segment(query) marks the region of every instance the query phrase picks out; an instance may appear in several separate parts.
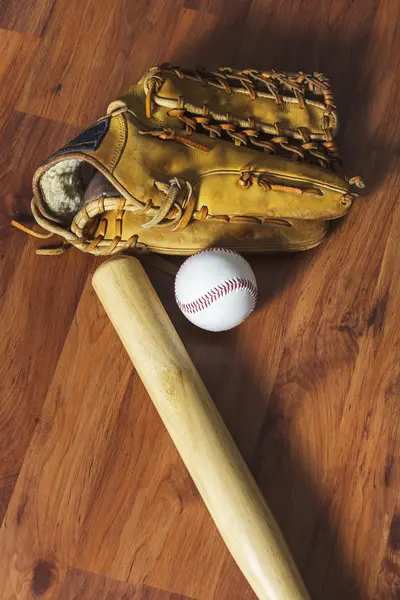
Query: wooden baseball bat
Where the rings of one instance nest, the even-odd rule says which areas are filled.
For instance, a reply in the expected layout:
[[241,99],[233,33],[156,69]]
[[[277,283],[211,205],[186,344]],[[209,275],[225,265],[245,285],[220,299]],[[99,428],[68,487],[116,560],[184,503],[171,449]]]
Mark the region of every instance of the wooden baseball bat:
[[227,429],[147,276],[140,262],[132,257],[117,256],[102,264],[93,275],[93,286],[130,357],[228,548],[259,600],[310,600],[284,539],[255,481]]

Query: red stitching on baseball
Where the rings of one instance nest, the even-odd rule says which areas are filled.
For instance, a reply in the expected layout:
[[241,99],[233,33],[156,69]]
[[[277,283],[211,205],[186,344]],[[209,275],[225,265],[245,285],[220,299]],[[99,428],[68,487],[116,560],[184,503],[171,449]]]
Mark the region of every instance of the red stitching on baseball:
[[209,252],[220,252],[229,253],[235,255],[241,259],[242,261],[246,262],[244,258],[238,253],[236,251],[229,248],[219,247],[211,247],[199,251],[195,253],[190,256],[182,263],[177,272],[175,278],[174,284],[175,298],[176,296],[176,282],[179,274],[182,269],[187,263],[198,255]]
[[210,306],[212,303],[233,291],[244,290],[249,292],[253,301],[252,307],[249,314],[253,311],[257,298],[257,287],[252,282],[245,278],[232,278],[212,288],[195,300],[187,303],[183,303],[176,297],[177,304],[181,310],[190,314],[196,313]]

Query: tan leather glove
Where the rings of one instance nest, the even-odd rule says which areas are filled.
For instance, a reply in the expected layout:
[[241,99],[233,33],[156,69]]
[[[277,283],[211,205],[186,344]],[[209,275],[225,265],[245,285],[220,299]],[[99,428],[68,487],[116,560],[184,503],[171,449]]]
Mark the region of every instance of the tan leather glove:
[[339,156],[334,140],[338,126],[331,88],[323,74],[263,72],[247,69],[240,71],[226,68],[210,73],[200,71],[192,72],[168,65],[153,68],[121,98],[110,105],[106,115],[52,156],[39,168],[34,176],[32,210],[34,218],[45,229],[64,238],[63,249],[71,245],[94,254],[113,254],[138,250],[170,254],[189,254],[211,246],[224,246],[243,252],[275,252],[304,250],[318,245],[326,235],[328,221],[343,216],[349,209],[355,196],[350,184],[364,185],[359,177],[348,180],[341,172]]

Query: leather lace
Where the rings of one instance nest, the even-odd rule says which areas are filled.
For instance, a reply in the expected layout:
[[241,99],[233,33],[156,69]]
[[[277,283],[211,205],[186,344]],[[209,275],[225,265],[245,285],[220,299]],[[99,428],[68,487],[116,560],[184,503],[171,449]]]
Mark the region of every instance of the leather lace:
[[[306,93],[321,97],[324,105],[322,120],[323,140],[315,140],[307,127],[298,127],[289,138],[278,121],[269,125],[270,134],[266,133],[261,124],[250,118],[245,122],[228,113],[224,115],[218,115],[206,105],[196,107],[186,102],[183,96],[179,97],[174,107],[167,111],[168,116],[177,118],[184,126],[185,134],[190,137],[199,127],[213,139],[224,137],[231,139],[236,146],[251,145],[258,149],[271,153],[282,152],[289,153],[294,160],[305,160],[308,154],[322,168],[332,168],[339,160],[339,154],[333,138],[333,126],[332,113],[335,107],[332,91],[327,78],[321,73],[307,74],[300,72],[292,76],[282,72],[270,71],[261,72],[251,69],[236,71],[231,68],[225,67],[210,73],[200,70],[188,71],[166,64],[153,69],[145,85],[146,97],[146,117],[151,118],[157,95],[164,82],[163,73],[170,73],[181,79],[187,78],[204,86],[214,87],[229,95],[235,92],[247,94],[251,101],[256,101],[258,97],[269,95],[279,105],[292,96],[302,110],[306,108]],[[162,139],[173,139],[165,136],[164,132],[153,133]]]
[[[163,182],[155,182],[156,187],[166,195],[159,208],[154,208],[151,199],[141,208],[124,198],[107,198],[103,196],[84,205],[74,217],[70,230],[46,218],[40,212],[33,197],[31,204],[31,209],[35,220],[41,227],[51,233],[41,233],[24,226],[16,221],[12,221],[12,225],[34,237],[46,239],[58,234],[66,239],[63,243],[54,247],[39,248],[35,253],[40,254],[56,255],[63,253],[71,246],[75,246],[83,251],[104,255],[112,254],[116,249],[126,251],[133,249],[145,250],[146,246],[139,242],[137,233],[126,241],[122,241],[122,231],[123,219],[126,212],[141,213],[145,214],[155,209],[155,214],[148,222],[143,224],[142,228],[163,227],[169,226],[174,231],[178,231],[188,224],[194,211],[195,203],[191,184],[187,181],[182,184],[175,176],[167,184]],[[105,244],[108,222],[102,215],[109,210],[116,210],[115,231],[114,237]],[[180,196],[184,196],[179,204],[178,200]],[[95,231],[96,237],[92,238]]]

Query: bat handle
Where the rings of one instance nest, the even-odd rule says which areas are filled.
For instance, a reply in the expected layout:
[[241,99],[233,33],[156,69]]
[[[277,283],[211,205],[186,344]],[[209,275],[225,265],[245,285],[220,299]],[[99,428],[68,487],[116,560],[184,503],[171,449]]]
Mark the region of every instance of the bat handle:
[[284,539],[257,485],[209,395],[200,377],[139,261],[132,257],[118,256],[102,264],[93,275],[93,286],[131,359],[231,554],[257,596],[261,600],[310,600]]

